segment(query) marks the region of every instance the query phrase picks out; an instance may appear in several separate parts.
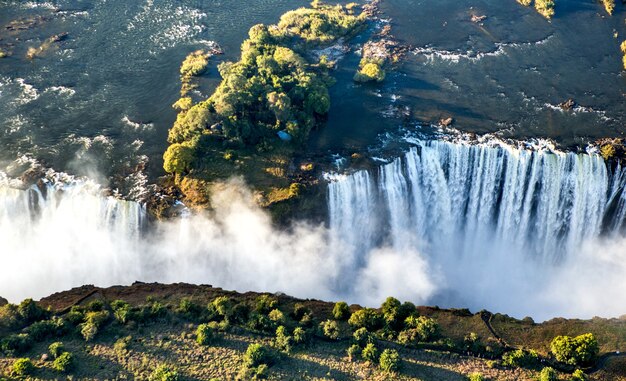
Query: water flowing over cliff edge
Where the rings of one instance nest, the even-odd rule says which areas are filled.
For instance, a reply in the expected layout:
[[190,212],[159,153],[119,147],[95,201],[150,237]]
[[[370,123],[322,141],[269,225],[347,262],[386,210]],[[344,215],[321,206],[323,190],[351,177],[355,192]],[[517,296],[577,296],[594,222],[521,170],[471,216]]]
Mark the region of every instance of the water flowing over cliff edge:
[[0,180],[0,240],[3,244],[0,272],[1,294],[15,300],[29,296],[36,297],[86,283],[105,285],[143,281],[208,283],[238,290],[281,291],[302,297],[330,298],[375,305],[389,295],[423,304],[493,309],[521,316],[530,315],[539,319],[560,315],[571,317],[616,316],[624,312],[618,309],[626,302],[626,240],[622,237],[626,218],[626,171],[618,167],[610,170],[599,155],[521,149],[503,144],[471,144],[436,141],[419,141],[401,157],[370,171],[328,175],[329,227],[299,224],[288,232],[274,228],[267,214],[255,206],[242,184],[235,181],[214,196],[215,211],[211,217],[192,215],[148,227],[145,208],[139,203],[102,196],[97,186],[88,182],[50,178],[26,190],[15,189],[6,178]]

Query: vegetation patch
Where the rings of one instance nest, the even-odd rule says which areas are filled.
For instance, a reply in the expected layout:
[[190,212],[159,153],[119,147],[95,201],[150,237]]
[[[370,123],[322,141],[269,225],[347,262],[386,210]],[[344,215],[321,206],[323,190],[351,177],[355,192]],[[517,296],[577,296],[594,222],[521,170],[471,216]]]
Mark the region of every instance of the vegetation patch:
[[[356,6],[328,5],[315,2],[311,8],[301,8],[284,14],[277,25],[254,25],[249,32],[249,38],[242,43],[240,62],[223,62],[218,68],[222,81],[212,95],[207,99],[195,104],[188,93],[194,87],[190,78],[203,72],[208,64],[208,53],[198,51],[190,54],[181,65],[181,99],[173,105],[180,112],[167,137],[170,145],[164,155],[164,169],[175,176],[178,187],[186,177],[204,183],[206,189],[209,183],[226,179],[236,174],[244,175],[245,179],[263,191],[263,203],[270,204],[299,196],[302,192],[301,186],[289,180],[288,169],[294,153],[304,147],[312,129],[322,124],[330,106],[329,88],[334,82],[329,73],[330,67],[324,56],[317,61],[307,59],[312,49],[328,46],[338,40],[351,37],[359,31],[367,17],[364,13],[356,14]],[[202,205],[207,200],[197,200],[194,194],[181,187],[181,191],[189,198]]]

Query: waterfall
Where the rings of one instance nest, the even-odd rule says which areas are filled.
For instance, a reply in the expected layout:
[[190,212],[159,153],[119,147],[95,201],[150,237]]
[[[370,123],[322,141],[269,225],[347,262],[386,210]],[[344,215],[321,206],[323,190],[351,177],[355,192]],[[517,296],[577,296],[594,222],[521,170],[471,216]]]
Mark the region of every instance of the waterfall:
[[520,255],[547,263],[557,263],[588,240],[596,238],[602,233],[615,236],[623,227],[626,214],[626,174],[619,168],[611,175],[600,155],[525,150],[506,146],[456,144],[442,141],[428,141],[411,148],[404,156],[378,168],[377,174],[361,170],[351,175],[335,176],[328,187],[330,230],[338,233],[351,249],[350,255],[359,258],[378,242],[382,241],[399,250],[410,248],[428,249],[437,255],[459,256]]
[[90,284],[112,279],[133,282],[133,276],[125,276],[138,272],[127,270],[139,267],[139,258],[132,256],[140,243],[142,228],[145,222],[145,208],[139,203],[102,196],[98,186],[88,181],[73,180],[67,181],[57,181],[48,178],[26,189],[18,189],[9,186],[7,178],[0,178],[0,279],[0,294],[10,297],[42,296],[42,290],[56,291],[86,283]]

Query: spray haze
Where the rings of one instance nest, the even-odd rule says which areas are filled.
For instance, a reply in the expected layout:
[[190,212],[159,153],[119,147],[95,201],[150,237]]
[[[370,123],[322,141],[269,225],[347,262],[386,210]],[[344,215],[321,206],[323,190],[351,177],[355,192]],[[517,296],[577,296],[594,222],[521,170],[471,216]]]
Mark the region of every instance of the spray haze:
[[16,302],[26,297],[37,297],[84,284],[111,285],[143,281],[203,283],[240,291],[284,292],[299,297],[312,297],[375,306],[390,295],[416,303],[495,310],[521,317],[528,315],[540,320],[556,316],[579,317],[623,315],[626,302],[626,241],[620,233],[624,219],[624,176],[619,168],[611,175],[600,158],[594,155],[557,154],[478,145],[474,146],[437,142],[419,143],[403,157],[372,172],[361,171],[348,175],[331,175],[328,192],[329,227],[298,223],[285,231],[272,225],[270,217],[253,203],[253,197],[240,180],[233,180],[213,195],[211,215],[193,214],[147,227],[146,212],[141,204],[99,195],[96,185],[82,181],[48,182],[44,192],[36,187],[20,191],[0,182],[0,294]]

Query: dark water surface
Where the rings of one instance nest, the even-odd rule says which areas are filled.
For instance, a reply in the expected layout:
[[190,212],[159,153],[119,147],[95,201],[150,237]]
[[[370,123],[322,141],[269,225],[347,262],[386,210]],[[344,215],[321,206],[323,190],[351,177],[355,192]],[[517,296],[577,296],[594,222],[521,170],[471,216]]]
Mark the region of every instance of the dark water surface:
[[[556,18],[550,22],[512,0],[459,1],[383,0],[383,17],[392,24],[395,36],[413,47],[404,64],[380,85],[355,85],[351,79],[360,59],[354,51],[346,55],[335,74],[339,82],[331,90],[332,106],[327,126],[313,135],[311,149],[326,152],[360,149],[375,143],[381,133],[401,126],[405,113],[419,121],[432,122],[451,115],[459,129],[480,132],[496,132],[508,137],[549,137],[569,145],[600,137],[624,135],[626,78],[622,72],[619,43],[626,35],[623,6],[619,5],[611,18],[594,1],[559,1]],[[123,177],[146,166],[149,179],[161,175],[161,155],[166,146],[166,133],[176,117],[171,105],[179,95],[178,67],[188,53],[215,41],[223,47],[226,55],[212,59],[209,72],[202,78],[201,95],[207,97],[219,81],[216,66],[222,59],[235,60],[249,27],[257,23],[275,23],[283,12],[306,5],[307,1],[282,0],[240,1],[178,1],[170,0],[126,1],[114,0],[104,1],[59,0],[47,2],[0,1],[0,26],[15,20],[40,17],[40,22],[31,29],[15,32],[0,28],[0,47],[13,55],[0,61],[0,161],[5,163],[27,154],[59,170],[100,177],[102,183],[110,176]],[[25,58],[28,48],[40,46],[50,36],[67,31],[68,39],[54,44],[41,56],[31,61]],[[571,112],[562,112],[556,105],[571,97],[581,106]],[[481,25],[470,22],[472,14],[489,16]]]

